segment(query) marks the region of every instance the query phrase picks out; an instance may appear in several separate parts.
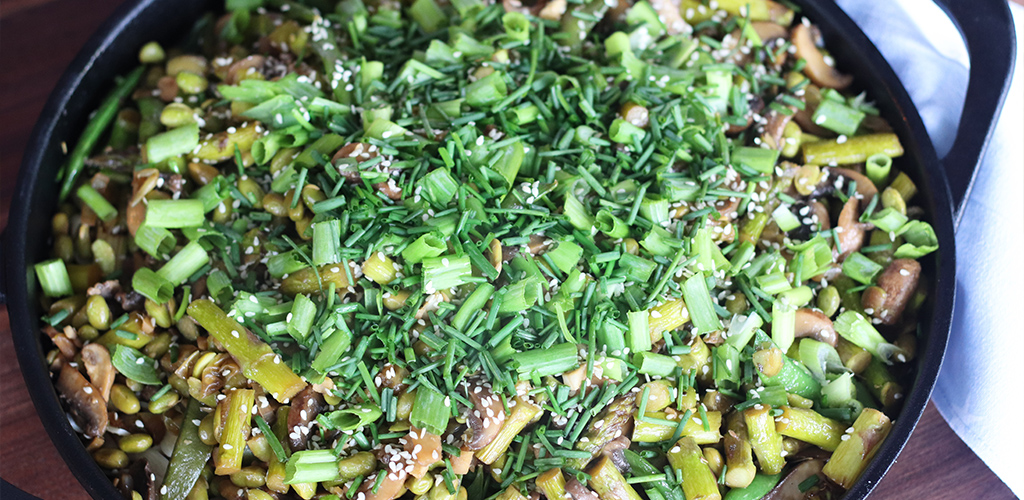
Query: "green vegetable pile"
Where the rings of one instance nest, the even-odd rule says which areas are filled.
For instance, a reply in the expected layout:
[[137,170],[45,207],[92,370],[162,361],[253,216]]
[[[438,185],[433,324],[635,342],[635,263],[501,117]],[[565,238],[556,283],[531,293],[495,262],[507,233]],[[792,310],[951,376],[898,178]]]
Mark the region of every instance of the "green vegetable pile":
[[554,0],[530,6],[469,0],[397,2],[228,0],[225,15],[203,17],[178,49],[149,43],[139,51],[142,66],[122,79],[92,119],[61,173],[63,203],[53,221],[54,258],[37,265],[58,388],[94,454],[128,498],[322,498],[456,500],[493,498],[523,500],[536,492],[552,500],[756,499],[788,483],[817,498],[837,497],[856,481],[888,433],[912,368],[923,257],[937,248],[935,233],[912,201],[917,187],[899,168],[900,140],[817,43],[817,31],[790,5],[763,0],[698,3]]

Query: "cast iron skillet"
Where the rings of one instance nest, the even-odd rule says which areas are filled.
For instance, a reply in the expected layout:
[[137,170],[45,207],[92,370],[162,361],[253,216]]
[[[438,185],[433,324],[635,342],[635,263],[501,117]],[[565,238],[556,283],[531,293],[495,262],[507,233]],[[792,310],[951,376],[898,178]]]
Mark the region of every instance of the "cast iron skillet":
[[[1006,0],[935,0],[952,18],[966,40],[971,65],[969,83],[961,124],[949,155],[940,162],[915,107],[892,69],[862,32],[832,0],[801,0],[803,14],[820,27],[841,70],[852,74],[873,99],[899,135],[907,153],[900,163],[922,189],[916,202],[924,208],[938,237],[940,249],[923,261],[930,292],[921,318],[916,374],[911,391],[885,444],[845,499],[866,498],[899,454],[924,410],[940,368],[950,328],[955,292],[954,228],[1009,85],[1015,44],[1012,20]],[[44,360],[46,349],[41,342],[33,264],[48,253],[50,219],[56,205],[57,186],[53,179],[64,158],[60,142],[72,144],[116,76],[137,65],[137,48],[153,38],[170,46],[212,4],[203,0],[132,0],[120,8],[92,37],[62,77],[46,105],[27,146],[20,172],[6,242],[6,295],[16,350],[28,388],[46,430],[76,477],[94,498],[120,498],[119,493],[87,452],[67,420]]]

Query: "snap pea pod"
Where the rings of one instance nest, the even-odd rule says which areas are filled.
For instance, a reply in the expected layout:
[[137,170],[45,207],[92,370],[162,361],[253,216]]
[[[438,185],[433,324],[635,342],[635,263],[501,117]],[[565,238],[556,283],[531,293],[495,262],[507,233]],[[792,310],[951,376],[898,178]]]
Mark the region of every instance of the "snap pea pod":
[[757,474],[754,478],[750,485],[744,488],[736,488],[730,489],[723,500],[755,500],[760,499],[770,492],[778,483],[782,477],[782,473],[771,475]]
[[70,193],[85,165],[85,160],[116,115],[121,101],[131,93],[137,85],[146,67],[140,66],[127,75],[104,100],[94,116],[86,126],[71,153],[62,171],[63,177],[59,198],[63,202]]
[[[661,474],[662,472],[634,451],[628,449],[624,451],[624,456],[632,471],[634,476],[640,476]],[[652,488],[660,494],[667,500],[686,500],[679,490],[675,488],[666,480],[660,480],[658,481],[651,481],[644,484],[645,487]]]
[[191,399],[182,420],[181,427],[161,490],[161,500],[168,500],[185,498],[192,489],[206,464],[209,460],[212,450],[212,446],[203,443],[199,436],[199,423],[204,416],[200,409],[201,405],[197,399]]

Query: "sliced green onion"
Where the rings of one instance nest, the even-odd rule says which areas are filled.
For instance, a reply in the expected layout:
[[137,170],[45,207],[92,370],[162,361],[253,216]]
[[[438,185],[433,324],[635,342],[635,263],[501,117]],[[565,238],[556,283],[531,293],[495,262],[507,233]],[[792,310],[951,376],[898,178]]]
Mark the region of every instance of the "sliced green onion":
[[132,287],[135,291],[159,304],[165,303],[172,298],[174,287],[172,283],[149,268],[140,268],[134,274],[132,280]]
[[292,308],[287,319],[287,331],[292,337],[301,342],[304,341],[311,331],[315,317],[317,308],[315,303],[305,295],[301,294],[297,294],[292,304]]
[[687,279],[683,286],[684,300],[697,333],[701,334],[721,329],[722,325],[714,308],[704,275],[699,273]]
[[892,345],[888,343],[865,316],[855,311],[845,311],[838,316],[834,322],[834,328],[839,335],[854,344],[870,352],[887,363],[891,364],[891,358],[898,350],[891,349]]
[[916,259],[933,252],[938,249],[938,243],[936,235],[931,225],[925,222],[913,220],[907,223],[897,232],[897,236],[902,236],[906,242],[898,247],[894,254],[895,258],[911,258]]
[[441,435],[446,431],[451,414],[451,402],[449,398],[429,386],[421,385],[417,390],[409,420],[412,425],[425,429],[432,434]]
[[814,123],[822,127],[842,135],[851,136],[855,134],[861,122],[864,118],[865,114],[842,103],[831,99],[823,99],[816,109],[812,117]]
[[442,254],[448,249],[443,240],[442,240],[432,233],[428,233],[421,236],[415,240],[401,252],[402,257],[407,264],[415,264],[421,262],[427,258],[436,257]]
[[530,379],[562,374],[578,367],[580,363],[577,354],[577,345],[569,342],[554,345],[546,349],[537,349],[515,353],[511,358],[521,379]]
[[870,218],[870,222],[874,224],[877,228],[887,232],[893,232],[897,231],[905,225],[909,219],[899,211],[892,207],[888,207],[876,213]]
[[564,214],[568,217],[569,223],[578,230],[590,232],[594,227],[595,221],[584,206],[570,193],[566,193],[565,197]]
[[317,222],[312,225],[313,230],[312,257],[313,265],[318,266],[337,263],[341,261],[341,221],[337,219],[332,219],[324,221]]
[[563,240],[558,242],[556,246],[545,254],[549,257],[556,267],[564,273],[568,273],[576,267],[583,254],[583,248],[572,242],[567,240]]
[[447,205],[454,197],[458,190],[459,186],[447,168],[438,168],[426,174],[421,180],[422,194],[432,203],[442,207]]
[[35,272],[43,291],[46,296],[55,298],[70,295],[74,292],[65,263],[60,259],[51,259],[34,265]]
[[651,260],[625,253],[620,258],[618,262],[619,268],[625,275],[628,280],[638,283],[646,283],[659,265]]
[[169,261],[157,271],[157,274],[175,286],[182,283],[210,261],[209,256],[207,252],[198,241],[192,241],[186,245]]
[[345,322],[341,321],[335,324],[341,329],[334,330],[323,342],[320,348],[320,351],[310,365],[313,369],[322,374],[326,374],[328,369],[336,365],[341,358],[348,350],[351,345],[352,337],[352,333],[344,323]]
[[743,165],[748,167],[758,172],[766,174],[772,174],[780,153],[780,150],[755,147],[741,147],[734,149],[731,155],[731,159],[734,164]]
[[294,452],[285,465],[285,473],[284,484],[288,485],[299,483],[313,483],[337,480],[340,476],[335,450],[330,449],[306,450]]
[[784,205],[780,205],[772,212],[772,216],[781,230],[787,232],[800,227],[801,224],[798,218]]
[[468,255],[458,257],[452,254],[447,256],[427,258],[422,261],[423,268],[422,272],[424,288],[427,293],[433,293],[440,290],[444,290],[467,283],[472,276],[472,268],[471,261]]
[[852,252],[844,261],[842,265],[842,270],[845,275],[863,284],[868,285],[872,284],[876,276],[885,268],[859,252]]
[[892,167],[892,158],[882,153],[877,153],[867,158],[865,165],[865,170],[867,175],[872,182],[879,186],[883,185],[888,178]]
[[169,254],[174,248],[176,240],[174,236],[169,230],[165,228],[142,225],[137,230],[134,238],[136,245],[154,258],[162,260],[167,258]]
[[451,325],[458,330],[462,331],[465,327],[474,313],[480,310],[485,305],[495,291],[495,287],[489,283],[479,283],[477,287],[462,304],[451,321]]
[[507,86],[500,70],[495,72],[469,84],[466,88],[465,99],[465,103],[472,107],[484,107],[492,105],[505,98],[508,94]]
[[621,118],[616,118],[612,123],[609,129],[609,139],[617,143],[631,145],[641,142],[646,135],[646,131]]
[[200,226],[205,220],[205,208],[202,200],[192,199],[184,199],[174,200],[169,199],[165,200],[148,200],[144,225],[163,228],[183,228]]
[[323,429],[334,430],[339,430],[343,432],[348,432],[355,431],[378,420],[384,414],[379,407],[372,403],[361,403],[348,408],[331,412],[326,414],[322,414],[317,417],[317,421]]
[[651,352],[644,351],[633,354],[633,363],[641,374],[657,376],[667,376],[672,375],[677,367],[677,363],[672,357]]
[[162,385],[157,369],[157,362],[135,349],[121,344],[116,344],[110,361],[116,370],[127,378],[142,384],[149,385]]
[[416,0],[407,10],[408,15],[428,33],[436,31],[447,23],[448,16],[445,13],[434,0]]
[[650,351],[652,347],[652,343],[649,325],[649,312],[645,310],[641,311],[631,311],[627,313],[628,327],[626,335],[626,343],[631,352],[636,353],[641,352]]
[[199,126],[195,123],[191,123],[150,137],[146,141],[146,153],[149,163],[159,163],[168,158],[185,154],[192,152],[199,144]]
[[90,208],[103,222],[108,222],[117,217],[118,211],[109,201],[89,184],[83,184],[76,190],[76,194],[82,202]]
[[540,279],[531,276],[510,284],[502,288],[498,293],[501,298],[501,302],[497,312],[502,315],[515,314],[526,310],[534,305],[540,297],[543,292],[543,286]]

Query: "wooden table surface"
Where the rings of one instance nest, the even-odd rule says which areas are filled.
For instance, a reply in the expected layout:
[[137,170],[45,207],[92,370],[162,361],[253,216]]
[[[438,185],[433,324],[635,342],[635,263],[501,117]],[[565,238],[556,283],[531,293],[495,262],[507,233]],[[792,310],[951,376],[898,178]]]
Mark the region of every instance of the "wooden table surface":
[[[0,5],[0,103],[0,227],[6,227],[7,215],[24,146],[46,98],[66,66],[91,34],[114,9],[120,0],[4,0]],[[876,489],[873,498],[985,499],[994,500],[1015,498],[1009,490],[950,429],[933,405],[929,404],[919,425],[897,462]],[[83,499],[89,498],[65,465],[45,432],[30,400],[14,353],[6,308],[0,308],[0,441],[0,477],[43,499]]]

